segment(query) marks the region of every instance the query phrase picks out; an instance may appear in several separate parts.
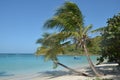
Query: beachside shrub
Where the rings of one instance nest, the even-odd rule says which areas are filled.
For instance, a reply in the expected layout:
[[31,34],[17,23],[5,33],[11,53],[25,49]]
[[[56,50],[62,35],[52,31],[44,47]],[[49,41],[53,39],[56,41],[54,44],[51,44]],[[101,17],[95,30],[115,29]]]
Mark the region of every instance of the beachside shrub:
[[120,66],[120,13],[116,15],[115,15],[111,18],[109,18],[107,22],[107,26],[105,27],[104,28],[102,34],[101,32],[102,37],[101,48],[102,49],[101,56],[98,60],[101,62],[105,61],[104,60],[104,59],[108,59],[109,62],[114,62],[119,64]]

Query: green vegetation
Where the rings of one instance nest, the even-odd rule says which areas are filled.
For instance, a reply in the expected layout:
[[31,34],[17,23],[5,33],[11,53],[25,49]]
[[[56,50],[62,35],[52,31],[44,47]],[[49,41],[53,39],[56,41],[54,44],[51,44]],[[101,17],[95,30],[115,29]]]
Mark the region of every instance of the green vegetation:
[[108,19],[107,24],[107,26],[103,28],[101,35],[102,33],[101,37],[102,36],[101,46],[102,52],[101,53],[101,57],[99,59],[100,62],[103,62],[105,60],[103,59],[108,59],[109,62],[115,62],[119,64],[120,66],[120,14],[116,15],[112,16],[114,17]]
[[120,42],[120,14],[116,15],[112,18],[109,19],[107,23],[109,24],[106,27],[95,30],[93,32],[99,31],[103,32],[101,34],[101,36],[97,36],[93,38],[88,37],[89,32],[91,32],[92,25],[84,26],[83,17],[81,12],[79,8],[75,3],[69,2],[65,2],[65,4],[59,8],[58,9],[52,18],[46,21],[44,25],[44,28],[51,29],[55,28],[59,29],[59,32],[57,33],[48,34],[48,33],[43,34],[43,37],[39,39],[38,39],[37,43],[41,44],[41,47],[38,47],[37,52],[36,50],[36,55],[39,55],[44,54],[45,56],[45,61],[52,60],[54,64],[54,68],[55,68],[59,65],[63,66],[63,67],[68,69],[81,75],[87,76],[89,76],[84,73],[76,71],[59,62],[57,58],[57,55],[63,54],[70,55],[79,55],[83,54],[86,55],[88,62],[91,68],[97,77],[103,75],[99,73],[95,68],[89,56],[91,54],[101,54],[101,56],[98,60],[101,62],[105,59],[107,58],[109,61],[116,62],[120,64]]
[[[61,31],[58,33],[54,34],[47,37],[47,39],[43,40],[47,43],[47,47],[46,45],[44,45],[39,49],[38,49],[37,53],[38,55],[40,51],[41,53],[41,49],[46,49],[44,50],[48,49],[47,50],[45,57],[45,58],[49,60],[50,59],[57,65],[59,63],[57,57],[58,54],[63,53],[64,53],[65,49],[64,51],[66,45],[68,45],[68,43],[73,42],[71,43],[75,44],[75,49],[79,49],[78,48],[83,50],[85,55],[86,55],[88,62],[91,68],[96,75],[97,76],[101,76],[96,70],[89,56],[88,51],[86,45],[88,44],[89,40],[88,33],[92,27],[92,25],[86,26],[85,28],[83,21],[83,17],[81,12],[79,8],[75,3],[69,2],[65,2],[65,4],[59,8],[53,17],[47,21],[46,22],[44,26],[45,26],[45,28],[49,29],[53,28],[57,28]],[[77,55],[75,54],[73,53],[73,55]]]
[[[68,2],[64,2],[66,3],[61,7],[60,7],[52,18],[47,21],[46,22],[44,26],[47,28],[53,28],[57,27],[60,31],[59,33],[53,34],[44,39],[41,40],[44,40],[43,43],[42,47],[37,51],[37,54],[38,56],[40,52],[41,54],[41,48],[42,50],[42,51],[46,51],[45,59],[50,60],[52,60],[55,64],[55,66],[60,65],[68,69],[77,73],[78,73],[78,72],[72,69],[71,69],[64,65],[60,63],[59,62],[57,58],[57,55],[61,53],[64,53],[64,50],[66,46],[70,43],[70,41],[66,40],[70,38],[74,40],[73,43],[74,41],[76,45],[76,49],[79,46],[83,47],[85,51],[90,63],[92,64],[91,60],[88,55],[87,52],[86,46],[85,44],[87,37],[87,31],[92,27],[90,26],[84,27],[83,24],[83,19],[82,14],[78,7],[75,3]],[[83,75],[88,76],[88,75],[79,72],[79,74]],[[46,50],[43,50],[44,48]]]

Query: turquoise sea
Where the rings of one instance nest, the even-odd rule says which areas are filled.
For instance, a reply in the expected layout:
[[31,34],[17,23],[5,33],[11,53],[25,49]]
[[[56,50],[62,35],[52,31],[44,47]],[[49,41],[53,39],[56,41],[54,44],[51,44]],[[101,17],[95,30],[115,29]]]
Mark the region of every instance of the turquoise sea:
[[[36,73],[48,71],[62,70],[65,69],[59,66],[58,68],[54,69],[53,70],[53,65],[52,61],[45,62],[44,60],[44,56],[41,56],[37,57],[33,54],[0,54],[0,77],[3,76],[15,75],[19,75],[23,74],[21,75],[32,73]],[[69,56],[65,55],[67,56],[58,56],[59,61],[64,64],[72,68],[83,67],[88,66],[87,60],[85,56],[76,56],[78,57],[73,56]],[[96,60],[97,56],[91,56],[92,61],[96,64]]]

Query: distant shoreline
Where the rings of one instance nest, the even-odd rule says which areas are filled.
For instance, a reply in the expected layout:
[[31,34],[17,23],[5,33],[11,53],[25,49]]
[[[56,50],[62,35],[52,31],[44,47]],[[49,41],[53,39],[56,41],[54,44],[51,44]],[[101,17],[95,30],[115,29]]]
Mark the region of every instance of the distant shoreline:
[[34,53],[0,53],[0,55],[34,55]]
[[[35,55],[36,57],[35,53],[0,53],[0,55]],[[76,55],[64,54],[60,54],[57,56],[63,56],[61,55],[66,56],[87,56],[84,54]],[[101,55],[94,54],[89,55],[92,56],[99,56]],[[40,56],[44,56],[44,54],[40,54],[42,55],[38,55]]]

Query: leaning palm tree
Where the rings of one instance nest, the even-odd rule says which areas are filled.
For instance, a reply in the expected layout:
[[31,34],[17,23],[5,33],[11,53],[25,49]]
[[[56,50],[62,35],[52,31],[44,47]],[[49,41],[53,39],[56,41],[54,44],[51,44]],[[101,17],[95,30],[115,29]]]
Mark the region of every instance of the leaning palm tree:
[[70,38],[74,39],[75,43],[76,43],[76,47],[80,47],[84,49],[85,53],[85,54],[87,57],[87,59],[91,68],[96,75],[96,76],[100,76],[102,75],[98,73],[98,70],[97,72],[89,56],[88,51],[86,47],[86,42],[88,38],[87,31],[91,28],[93,27],[91,26],[84,27],[83,18],[82,14],[79,8],[75,3],[69,2],[65,2],[65,4],[61,7],[60,7],[52,18],[47,21],[46,22],[44,26],[46,28],[58,28],[63,35],[68,35],[64,38]]
[[41,45],[42,46],[38,48],[36,54],[38,57],[39,55],[44,53],[45,55],[45,59],[46,61],[51,60],[52,60],[54,64],[54,68],[55,68],[59,65],[71,71],[80,75],[88,76],[88,75],[82,72],[79,72],[63,64],[58,61],[57,56],[58,55],[62,53],[63,54],[65,50],[65,49],[69,43],[69,41],[65,42],[60,42],[63,41],[66,36],[67,35],[62,36],[64,35],[60,33],[56,34],[54,34],[50,35],[45,33],[43,36],[43,38],[38,39],[37,43],[40,43]]

